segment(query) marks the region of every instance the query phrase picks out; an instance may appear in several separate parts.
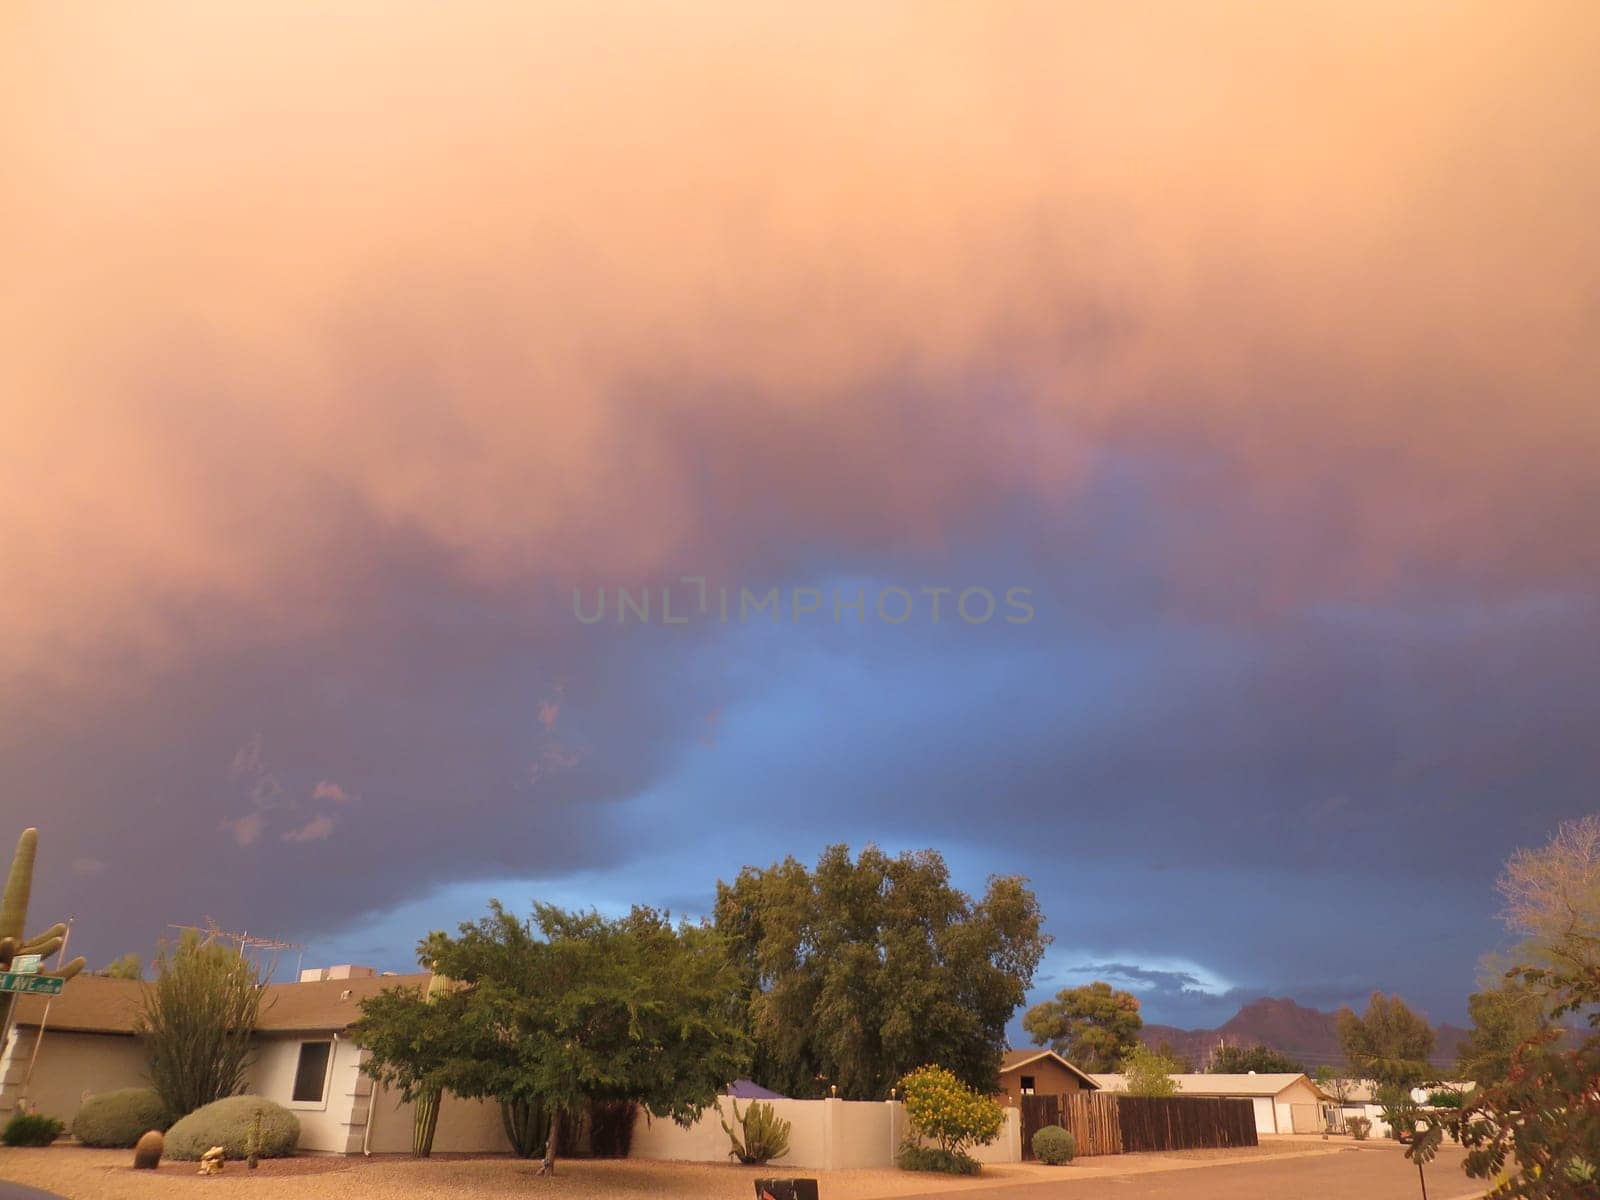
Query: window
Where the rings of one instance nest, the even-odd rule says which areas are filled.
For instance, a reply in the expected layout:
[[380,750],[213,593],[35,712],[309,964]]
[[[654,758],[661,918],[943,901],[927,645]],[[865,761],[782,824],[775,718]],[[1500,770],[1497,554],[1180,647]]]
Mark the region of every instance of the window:
[[1023,1075],[1020,1079],[1020,1085],[1021,1093],[1025,1095],[1030,1095],[1035,1094],[1035,1077],[1030,1075]]
[[321,1103],[324,1099],[332,1048],[331,1041],[301,1043],[292,1094],[292,1102]]

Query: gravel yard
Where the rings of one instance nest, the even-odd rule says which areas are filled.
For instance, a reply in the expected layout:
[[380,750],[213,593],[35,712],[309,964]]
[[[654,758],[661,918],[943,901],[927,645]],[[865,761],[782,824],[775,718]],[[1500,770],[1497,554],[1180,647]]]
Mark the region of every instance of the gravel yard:
[[637,1160],[571,1160],[560,1162],[555,1179],[536,1178],[537,1162],[504,1157],[441,1155],[422,1161],[399,1155],[366,1159],[314,1155],[264,1161],[254,1173],[232,1161],[220,1176],[199,1177],[194,1163],[167,1162],[156,1172],[133,1172],[130,1151],[87,1149],[68,1144],[39,1149],[0,1149],[0,1179],[48,1190],[74,1200],[201,1200],[303,1200],[308,1196],[363,1200],[445,1200],[462,1196],[485,1200],[524,1200],[539,1195],[587,1200],[636,1200],[662,1196],[693,1200],[751,1200],[753,1179],[764,1176],[807,1175],[822,1178],[825,1200],[866,1200],[1040,1181],[1120,1176],[1326,1151],[1301,1144],[1284,1144],[1248,1150],[1141,1154],[1082,1160],[1070,1167],[1050,1168],[1032,1164],[990,1166],[976,1179],[882,1169],[820,1172],[714,1164],[653,1162]]
[[[536,1178],[537,1162],[510,1158],[441,1155],[425,1160],[390,1155],[371,1159],[307,1156],[263,1162],[255,1172],[231,1161],[220,1176],[200,1177],[194,1163],[166,1163],[156,1172],[132,1172],[130,1152],[60,1146],[41,1149],[0,1149],[0,1178],[53,1191],[74,1200],[200,1200],[203,1196],[246,1200],[305,1200],[307,1196],[378,1200],[449,1200],[454,1197],[517,1200],[543,1195],[584,1200],[630,1200],[661,1196],[701,1200],[751,1200],[755,1178],[785,1174],[778,1168],[746,1168],[737,1165],[577,1160],[560,1162],[555,1178]],[[939,1190],[979,1182],[888,1170],[863,1170],[825,1173],[828,1200],[857,1200]],[[1001,1168],[981,1177],[990,1184],[1004,1181]]]

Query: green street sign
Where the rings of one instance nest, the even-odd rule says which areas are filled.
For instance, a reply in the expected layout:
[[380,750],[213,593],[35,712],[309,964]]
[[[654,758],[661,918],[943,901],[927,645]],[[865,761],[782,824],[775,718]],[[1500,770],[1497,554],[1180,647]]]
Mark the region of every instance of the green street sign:
[[12,962],[10,969],[12,973],[21,974],[38,974],[41,964],[41,954],[22,954],[15,957]]
[[65,980],[59,977],[45,976],[12,972],[0,973],[0,992],[7,992],[50,995],[59,995],[64,987]]

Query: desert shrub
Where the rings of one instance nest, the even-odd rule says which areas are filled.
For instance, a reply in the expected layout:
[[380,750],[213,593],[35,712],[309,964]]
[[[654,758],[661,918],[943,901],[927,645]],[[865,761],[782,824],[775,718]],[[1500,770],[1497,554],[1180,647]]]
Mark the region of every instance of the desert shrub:
[[589,1106],[591,1155],[597,1158],[627,1158],[630,1152],[633,1128],[638,1112],[638,1104],[630,1100],[592,1100]]
[[1049,1165],[1058,1165],[1072,1162],[1076,1152],[1076,1143],[1073,1134],[1060,1126],[1043,1126],[1033,1134],[1031,1141],[1033,1152],[1037,1160]]
[[783,1157],[788,1153],[791,1123],[778,1117],[773,1105],[758,1101],[754,1102],[741,1115],[736,1099],[730,1099],[734,1121],[740,1128],[737,1132],[726,1120],[721,1120],[722,1127],[729,1137],[732,1144],[730,1155],[746,1165],[757,1165]]
[[173,1159],[195,1162],[210,1146],[221,1145],[229,1159],[243,1159],[248,1155],[255,1116],[261,1115],[259,1158],[286,1157],[294,1153],[300,1134],[299,1121],[291,1112],[263,1097],[244,1095],[221,1099],[194,1111],[173,1124],[166,1136],[166,1154]]
[[64,1123],[55,1118],[37,1114],[19,1112],[12,1117],[0,1133],[0,1139],[6,1146],[21,1147],[49,1146],[66,1130]]
[[1347,1133],[1356,1140],[1366,1140],[1370,1134],[1371,1126],[1371,1120],[1364,1116],[1353,1116],[1346,1119],[1345,1126]]
[[1004,1123],[1004,1111],[998,1103],[964,1084],[950,1071],[930,1064],[912,1072],[899,1081],[905,1096],[906,1112],[913,1130],[925,1138],[936,1141],[942,1150],[962,1156],[970,1146],[986,1144],[999,1135]]
[[165,1131],[172,1121],[160,1096],[153,1088],[127,1088],[96,1095],[85,1101],[73,1121],[72,1134],[82,1145],[103,1148],[132,1148],[141,1136],[151,1130]]
[[963,1152],[947,1150],[939,1147],[927,1147],[907,1140],[900,1148],[896,1161],[901,1170],[938,1172],[960,1175],[976,1175],[982,1167],[976,1160]]

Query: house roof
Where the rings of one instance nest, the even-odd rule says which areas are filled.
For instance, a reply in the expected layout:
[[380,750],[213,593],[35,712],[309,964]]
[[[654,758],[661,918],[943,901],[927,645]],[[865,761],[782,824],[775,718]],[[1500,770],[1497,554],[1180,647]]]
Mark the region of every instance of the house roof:
[[[1169,1077],[1176,1082],[1180,1093],[1193,1096],[1226,1097],[1266,1097],[1275,1096],[1302,1080],[1321,1098],[1328,1099],[1306,1075],[1299,1073],[1258,1073],[1254,1074],[1175,1074]],[[1092,1077],[1106,1091],[1120,1091],[1125,1089],[1125,1076],[1121,1074],[1097,1074]]]
[[37,1027],[48,1005],[48,1028],[67,1031],[119,1034],[131,1034],[141,999],[141,984],[137,981],[86,975],[80,975],[67,982],[58,996],[50,998],[29,994],[18,997],[14,1008],[16,1025]]
[[1050,1059],[1078,1077],[1081,1082],[1089,1089],[1095,1089],[1101,1086],[1096,1080],[1098,1078],[1083,1071],[1054,1051],[1046,1049],[1009,1049],[1003,1053],[999,1072],[1002,1076],[1043,1059]]
[[[409,974],[274,984],[265,987],[256,1029],[263,1034],[343,1031],[359,1017],[359,1003],[385,988],[399,985],[422,988],[430,977],[426,972]],[[131,1035],[142,1002],[143,982],[81,975],[69,981],[59,996],[50,999],[46,1018],[46,998],[30,995],[20,997],[16,1009],[16,1024],[37,1027],[43,1019],[48,1030]]]
[[725,1094],[735,1099],[762,1100],[785,1099],[783,1095],[762,1086],[748,1079],[734,1079],[725,1089]]

